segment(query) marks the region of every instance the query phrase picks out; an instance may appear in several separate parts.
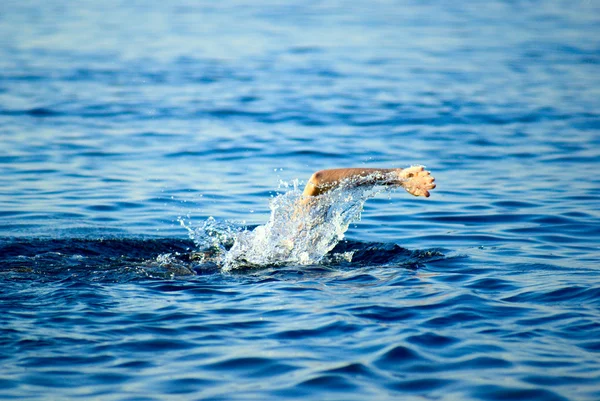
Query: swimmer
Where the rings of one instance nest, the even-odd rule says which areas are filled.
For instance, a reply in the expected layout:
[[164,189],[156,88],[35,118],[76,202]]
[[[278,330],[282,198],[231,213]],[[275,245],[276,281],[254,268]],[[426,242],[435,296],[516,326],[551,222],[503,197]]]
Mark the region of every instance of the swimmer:
[[[349,188],[363,186],[388,186],[403,187],[406,191],[415,196],[430,197],[430,191],[436,187],[434,177],[422,166],[414,166],[405,169],[399,168],[344,168],[321,170],[314,173],[307,182],[301,198],[295,208],[294,218],[302,221],[309,215],[308,211],[319,206],[323,202],[319,202],[319,196],[338,187]],[[305,226],[306,221],[301,223],[301,228]]]
[[191,253],[191,258],[205,262],[212,261],[225,266],[226,271],[238,265],[253,266],[284,263],[288,262],[306,264],[316,261],[334,247],[341,238],[349,223],[359,212],[365,199],[358,203],[350,204],[349,208],[334,208],[334,213],[330,213],[331,205],[341,205],[326,196],[321,196],[338,188],[343,189],[358,187],[392,186],[401,187],[414,196],[430,197],[430,190],[435,189],[434,179],[429,172],[420,165],[404,169],[398,168],[387,169],[381,168],[345,168],[321,170],[313,173],[306,185],[302,194],[279,197],[274,201],[279,202],[278,207],[272,207],[272,215],[268,222],[249,231],[245,230],[235,235],[230,245],[212,242],[209,248]]
[[430,197],[430,191],[436,187],[434,183],[435,179],[431,176],[429,171],[425,170],[423,166],[414,166],[406,169],[397,168],[393,169],[369,168],[346,168],[323,170],[314,173],[310,178],[303,192],[305,198],[305,202],[312,197],[318,196],[341,185],[348,184],[352,186],[374,185],[390,185],[403,187],[406,191],[415,196],[419,196]]

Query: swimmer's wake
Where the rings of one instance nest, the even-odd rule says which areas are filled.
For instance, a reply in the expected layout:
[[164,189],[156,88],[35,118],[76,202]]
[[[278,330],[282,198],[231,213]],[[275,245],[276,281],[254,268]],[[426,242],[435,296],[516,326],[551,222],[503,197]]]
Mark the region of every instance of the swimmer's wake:
[[21,281],[25,276],[35,279],[67,281],[72,280],[88,280],[92,282],[123,282],[148,278],[171,279],[181,276],[212,273],[247,267],[280,266],[314,265],[306,270],[326,268],[330,266],[392,266],[417,267],[421,264],[447,258],[437,250],[411,251],[394,244],[341,241],[350,223],[359,219],[365,201],[374,196],[393,187],[402,187],[415,196],[429,196],[429,190],[434,188],[433,179],[421,166],[404,170],[358,169],[325,170],[313,175],[302,193],[295,185],[294,189],[271,200],[271,215],[267,223],[254,229],[210,218],[200,227],[194,228],[180,219],[182,225],[188,229],[191,240],[167,238],[40,238],[0,238],[0,260],[3,274]]
[[[202,227],[193,229],[180,218],[180,222],[188,231],[199,250],[195,257],[201,261],[210,261],[220,266],[226,271],[242,267],[252,267],[295,264],[300,265],[318,264],[344,238],[344,234],[352,222],[359,220],[365,202],[376,195],[393,187],[402,187],[415,196],[429,196],[429,190],[435,188],[434,180],[430,173],[419,166],[406,169],[347,169],[325,170],[313,174],[302,193],[295,185],[294,189],[273,199],[270,204],[271,214],[268,222],[251,230],[228,222],[218,222],[210,217]],[[350,260],[353,255],[349,252],[338,254]]]

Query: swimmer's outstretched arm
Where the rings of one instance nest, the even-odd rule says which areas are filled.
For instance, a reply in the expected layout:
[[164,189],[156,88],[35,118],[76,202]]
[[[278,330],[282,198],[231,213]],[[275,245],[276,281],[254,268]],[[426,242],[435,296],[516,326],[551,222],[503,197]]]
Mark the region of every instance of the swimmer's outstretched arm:
[[427,170],[420,166],[416,166],[405,169],[396,168],[392,169],[370,168],[346,168],[323,170],[314,173],[309,180],[302,194],[306,197],[320,195],[340,185],[350,185],[354,186],[371,185],[389,185],[400,186],[405,188],[411,195],[429,197],[430,195],[429,190],[435,189],[434,179]]

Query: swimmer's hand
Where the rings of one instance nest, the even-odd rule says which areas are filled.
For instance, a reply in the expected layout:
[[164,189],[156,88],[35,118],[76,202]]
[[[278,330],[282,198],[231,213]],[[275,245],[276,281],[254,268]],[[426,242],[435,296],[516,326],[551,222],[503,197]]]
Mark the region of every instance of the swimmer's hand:
[[434,189],[437,186],[434,184],[435,178],[431,176],[430,172],[426,170],[421,166],[414,166],[406,169],[398,169],[397,173],[400,179],[399,183],[406,191],[415,196],[419,196],[430,197],[430,190]]

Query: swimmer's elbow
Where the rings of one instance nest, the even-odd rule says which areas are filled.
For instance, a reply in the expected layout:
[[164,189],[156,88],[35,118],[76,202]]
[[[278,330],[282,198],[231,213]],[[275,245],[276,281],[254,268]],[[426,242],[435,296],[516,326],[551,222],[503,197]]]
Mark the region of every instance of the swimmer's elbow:
[[323,178],[324,174],[323,170],[321,170],[312,174],[312,175],[309,181],[313,182],[314,184],[318,186],[320,185]]
[[307,183],[303,193],[304,196],[315,196],[319,195],[322,191],[321,190],[322,181],[323,177],[323,171],[318,171],[313,173]]

